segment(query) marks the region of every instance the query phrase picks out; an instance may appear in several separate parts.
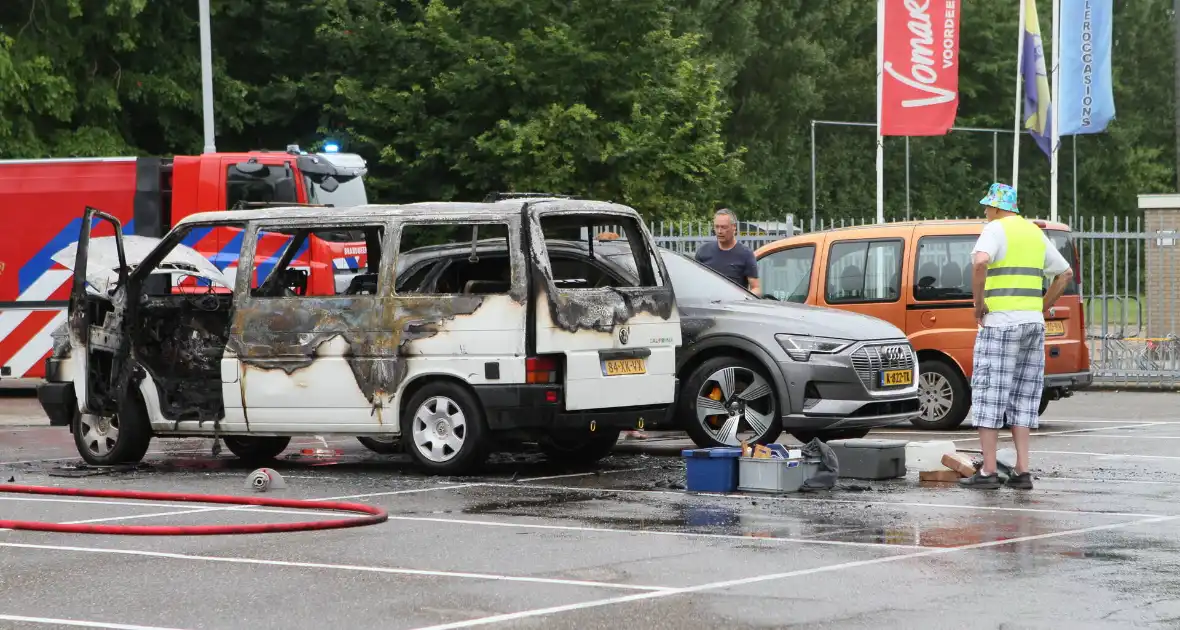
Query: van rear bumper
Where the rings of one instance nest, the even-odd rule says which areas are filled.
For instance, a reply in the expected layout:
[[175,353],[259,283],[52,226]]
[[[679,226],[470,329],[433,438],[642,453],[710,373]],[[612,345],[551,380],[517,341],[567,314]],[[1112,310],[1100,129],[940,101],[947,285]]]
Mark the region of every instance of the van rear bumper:
[[[672,414],[673,404],[570,411],[564,409],[564,393],[561,386],[547,385],[484,385],[473,387],[485,411],[488,429],[495,431],[503,431],[520,429],[571,430],[582,431],[604,429],[657,429],[669,427],[673,424]],[[547,402],[547,392],[556,392],[558,402]]]
[[1044,388],[1050,388],[1083,389],[1090,386],[1093,381],[1093,374],[1089,371],[1059,374],[1046,374],[1044,378]]

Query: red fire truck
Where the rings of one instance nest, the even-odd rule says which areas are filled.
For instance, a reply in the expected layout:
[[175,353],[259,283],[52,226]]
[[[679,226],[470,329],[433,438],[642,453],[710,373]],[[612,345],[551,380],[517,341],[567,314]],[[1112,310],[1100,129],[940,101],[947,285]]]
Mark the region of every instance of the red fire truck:
[[[51,333],[65,322],[72,272],[51,259],[54,254],[78,240],[85,206],[95,207],[120,219],[125,234],[160,238],[180,219],[198,212],[277,205],[305,204],[344,207],[367,204],[364,160],[352,153],[306,153],[291,145],[286,151],[260,151],[152,158],[132,157],[23,160],[0,160],[0,215],[6,226],[0,233],[0,379],[38,379],[44,377],[44,360],[52,348]],[[308,272],[308,294],[335,294],[334,287],[366,264],[365,243],[343,239],[327,241],[312,238],[295,260]],[[240,230],[222,228],[194,235],[185,242],[232,278],[236,273],[241,237]],[[291,236],[268,233],[255,255],[277,261]],[[109,235],[110,227],[101,221],[93,235]]]

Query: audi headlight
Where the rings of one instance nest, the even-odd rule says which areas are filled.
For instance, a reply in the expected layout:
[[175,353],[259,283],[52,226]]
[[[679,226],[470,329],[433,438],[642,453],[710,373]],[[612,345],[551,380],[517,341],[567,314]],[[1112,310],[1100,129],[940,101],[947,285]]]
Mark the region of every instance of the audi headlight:
[[787,354],[796,361],[808,361],[812,354],[835,354],[852,345],[852,341],[843,339],[800,335],[779,334],[775,337]]

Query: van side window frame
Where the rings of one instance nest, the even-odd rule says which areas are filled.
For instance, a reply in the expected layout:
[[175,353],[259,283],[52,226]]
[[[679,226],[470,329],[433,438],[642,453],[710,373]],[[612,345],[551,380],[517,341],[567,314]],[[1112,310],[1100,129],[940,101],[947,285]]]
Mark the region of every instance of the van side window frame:
[[[902,296],[904,264],[906,249],[906,239],[901,237],[887,237],[885,238],[861,238],[830,240],[827,244],[825,250],[824,280],[822,294],[826,305],[887,304],[901,302]],[[866,285],[867,281],[868,263],[874,245],[884,244],[897,243],[900,247],[895,270],[897,278],[896,295],[891,298],[868,299],[864,298],[842,299],[833,299],[829,291],[834,249],[838,246],[848,244],[863,244],[867,247],[865,268],[861,270],[862,284],[862,290]]]
[[[252,302],[280,300],[294,298],[300,300],[316,299],[323,300],[344,300],[360,298],[375,298],[388,297],[391,291],[391,271],[385,261],[389,256],[393,225],[385,216],[350,218],[347,222],[303,219],[298,220],[269,218],[250,221],[244,232],[242,250],[238,266],[236,294],[237,300]],[[259,263],[256,259],[258,240],[262,234],[287,231],[307,233],[305,238],[309,243],[316,231],[324,231],[373,228],[380,228],[383,233],[380,239],[380,257],[376,290],[374,294],[358,295],[338,294],[332,295],[268,296],[255,294],[269,276],[254,286]],[[289,264],[298,255],[291,241],[275,259],[270,270],[270,274],[277,273],[283,263]]]
[[[390,245],[393,256],[389,267],[391,271],[390,286],[391,295],[396,298],[455,297],[466,295],[511,295],[526,284],[525,270],[513,260],[512,252],[521,248],[521,236],[519,227],[512,218],[504,217],[489,218],[469,215],[457,215],[446,219],[428,218],[399,218],[391,235]],[[404,253],[402,240],[408,226],[480,226],[489,226],[506,229],[506,250],[502,255],[508,258],[509,288],[505,291],[497,291],[481,294],[465,294],[461,292],[413,291],[398,291],[398,283],[407,271],[411,275],[421,270],[423,264],[430,268],[423,280],[432,290],[440,274],[445,273],[455,256],[442,256],[432,261],[417,264],[400,274],[396,272],[397,262]],[[452,245],[462,245],[464,240],[456,240]],[[500,257],[498,252],[491,256]]]
[[[948,260],[949,258],[949,243],[958,240],[969,242],[974,246],[974,242],[979,238],[979,234],[926,234],[919,237],[915,243],[915,254],[912,266],[913,273],[911,287],[913,301],[924,303],[970,303],[975,298],[971,294],[972,271],[971,256],[968,256],[967,263],[962,271],[968,294],[967,297],[920,297],[917,284],[921,278],[919,274],[921,257],[922,245],[924,241],[948,242]],[[940,279],[942,274],[940,268]]]

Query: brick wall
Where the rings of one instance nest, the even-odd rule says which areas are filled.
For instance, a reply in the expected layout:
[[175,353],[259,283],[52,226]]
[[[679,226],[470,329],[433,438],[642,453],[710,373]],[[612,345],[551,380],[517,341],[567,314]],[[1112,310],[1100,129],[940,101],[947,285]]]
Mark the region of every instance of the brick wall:
[[1146,324],[1144,332],[1148,338],[1160,338],[1180,331],[1180,242],[1180,209],[1144,208],[1145,250],[1145,314]]

